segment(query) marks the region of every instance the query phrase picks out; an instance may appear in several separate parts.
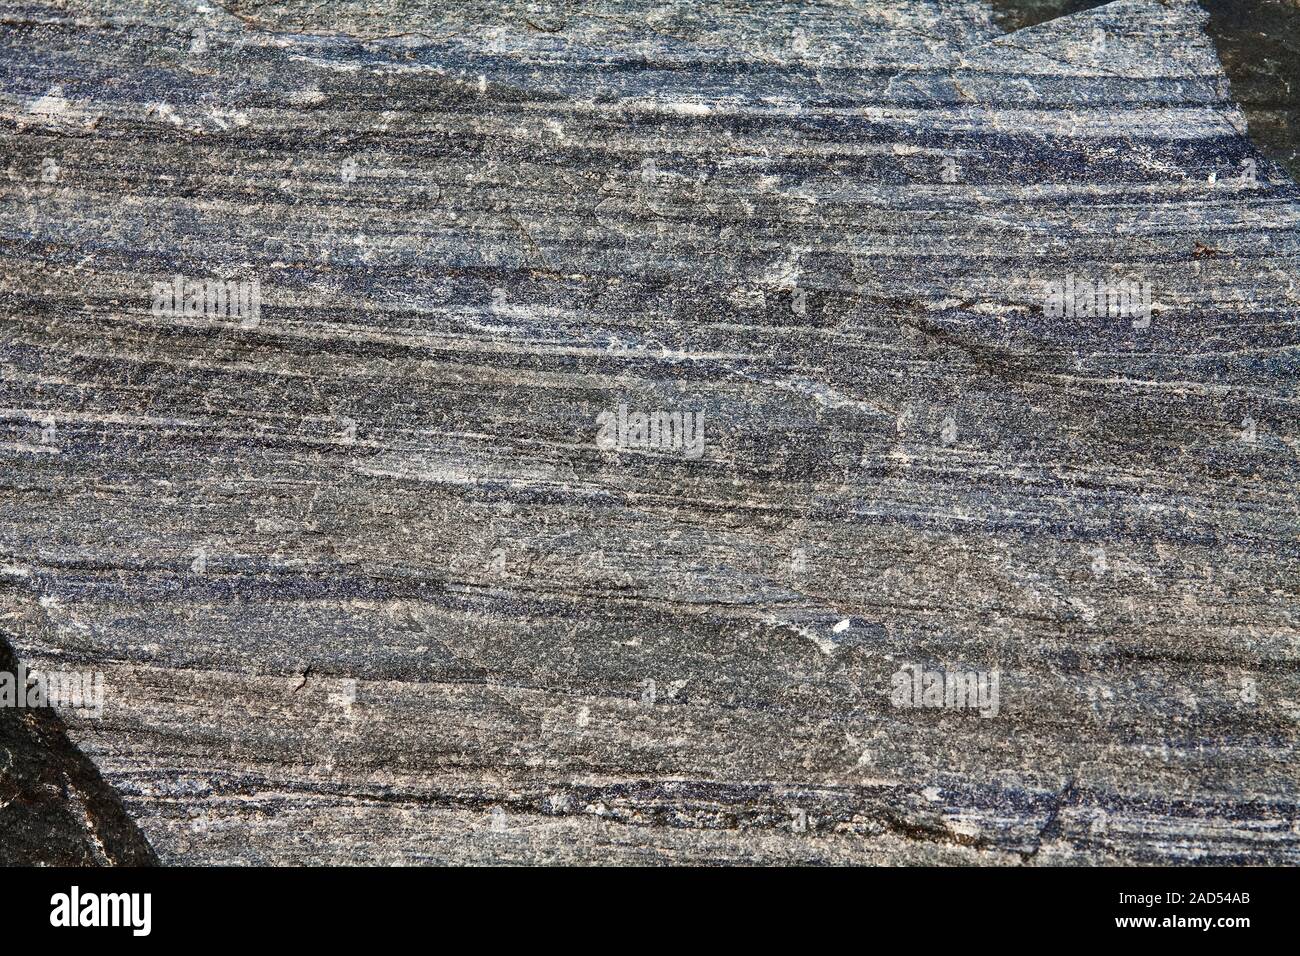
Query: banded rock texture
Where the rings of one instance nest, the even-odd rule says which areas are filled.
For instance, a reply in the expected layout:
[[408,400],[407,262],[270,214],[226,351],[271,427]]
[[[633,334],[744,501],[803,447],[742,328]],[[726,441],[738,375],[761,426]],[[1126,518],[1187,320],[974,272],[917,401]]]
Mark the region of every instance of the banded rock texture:
[[[155,855],[117,796],[89,760],[69,740],[61,720],[51,708],[0,707],[0,866],[56,865],[61,866],[147,865],[157,862]],[[23,672],[10,647],[10,637],[48,626],[38,608],[30,607],[26,613],[16,609],[27,602],[15,599],[10,588],[0,584],[0,591],[7,592],[0,624],[0,673],[18,676]]]
[[[667,4],[212,3],[7,2],[0,13],[0,115],[8,172],[0,205],[0,561],[10,613],[45,614],[50,627],[16,634],[17,652],[34,666],[103,670],[109,695],[103,720],[64,717],[164,863],[584,862],[589,863],[1294,863],[1300,860],[1295,757],[1297,709],[1297,186],[1250,145],[1195,3],[1124,0],[1003,36],[976,2]],[[892,706],[892,675],[905,664],[1001,673],[999,713]],[[704,413],[705,453],[599,447],[597,416],[620,408]],[[1069,277],[1150,282],[1152,318],[1048,316],[1043,283]],[[154,313],[154,285],[177,277],[260,282],[257,318]]]

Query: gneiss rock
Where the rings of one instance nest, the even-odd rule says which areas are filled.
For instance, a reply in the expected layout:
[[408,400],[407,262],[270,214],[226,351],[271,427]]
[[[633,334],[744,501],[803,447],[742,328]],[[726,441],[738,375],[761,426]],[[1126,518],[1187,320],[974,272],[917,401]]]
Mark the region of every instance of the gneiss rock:
[[[125,813],[119,799],[88,759],[73,746],[57,713],[47,706],[20,706],[0,705],[0,865],[146,865],[157,861],[135,824]],[[25,670],[15,658],[8,642],[16,634],[28,641],[45,627],[37,611],[14,599],[13,591],[0,588],[0,676],[14,676]]]
[[[1194,3],[1126,0],[1002,36],[979,3],[600,5],[331,5],[295,0],[197,12],[186,3],[30,2],[0,22],[10,61],[0,101],[11,178],[0,198],[0,562],[49,614],[50,634],[17,645],[26,664],[105,672],[105,717],[67,721],[165,862],[1300,862],[1295,773],[1297,562],[1297,187],[1252,148]],[[891,677],[906,663],[915,673],[998,674],[998,707],[894,706]],[[195,287],[259,282],[259,322],[209,309],[154,315],[152,289],[179,276]],[[599,414],[624,406],[660,422],[659,441],[599,443]],[[665,443],[661,414],[702,415],[702,454]],[[1094,293],[1119,281],[1146,284],[1152,301],[1135,313]],[[1047,283],[1094,290],[1089,307],[1047,314]]]

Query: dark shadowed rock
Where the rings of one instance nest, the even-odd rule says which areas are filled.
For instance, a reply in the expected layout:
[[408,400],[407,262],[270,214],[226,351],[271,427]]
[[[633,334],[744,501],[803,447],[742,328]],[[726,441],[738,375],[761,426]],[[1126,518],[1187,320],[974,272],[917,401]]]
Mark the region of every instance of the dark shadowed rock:
[[[145,865],[156,862],[155,856],[111,789],[88,758],[69,741],[61,719],[49,708],[0,707],[0,865],[60,865],[64,866]],[[24,643],[37,643],[46,625],[38,611],[0,587],[0,673],[19,674],[19,665],[8,642],[11,636],[22,635]]]

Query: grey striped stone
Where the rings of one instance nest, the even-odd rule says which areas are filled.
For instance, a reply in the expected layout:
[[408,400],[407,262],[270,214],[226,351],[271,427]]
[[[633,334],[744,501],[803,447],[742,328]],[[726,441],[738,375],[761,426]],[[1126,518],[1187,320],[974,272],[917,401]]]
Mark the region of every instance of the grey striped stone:
[[[263,5],[71,3],[7,3],[0,108],[9,175],[0,203],[0,571],[15,587],[0,598],[50,624],[15,648],[34,665],[103,670],[110,694],[103,720],[66,719],[164,862],[1296,863],[1297,648],[1296,185],[1252,147],[1194,3],[1125,0],[1001,37],[979,3],[640,5]],[[1001,673],[999,714],[893,706],[892,675],[904,664]],[[597,416],[620,408],[704,413],[704,454],[599,447]],[[1045,315],[1043,284],[1069,276],[1150,282],[1152,321]],[[174,278],[260,281],[257,322],[152,312],[153,285]]]

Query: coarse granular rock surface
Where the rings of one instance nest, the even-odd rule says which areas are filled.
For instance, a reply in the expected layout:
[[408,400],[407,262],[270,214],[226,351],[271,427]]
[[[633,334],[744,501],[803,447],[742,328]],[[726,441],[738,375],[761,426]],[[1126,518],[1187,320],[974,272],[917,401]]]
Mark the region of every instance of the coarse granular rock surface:
[[[36,0],[0,4],[0,617],[16,654],[31,667],[104,673],[103,717],[65,708],[60,719],[149,843],[113,817],[122,862],[209,863],[1298,863],[1296,725],[1300,717],[1300,417],[1297,413],[1300,193],[1288,173],[1253,147],[1196,3],[1122,0],[1005,34],[975,0],[808,3],[373,3]],[[917,671],[970,677],[982,704],[911,694]],[[1056,287],[1099,305],[1054,311],[1044,291]],[[1089,282],[1147,293],[1084,298]],[[640,414],[658,416],[653,442],[635,442]],[[0,836],[14,812],[0,777]]]

